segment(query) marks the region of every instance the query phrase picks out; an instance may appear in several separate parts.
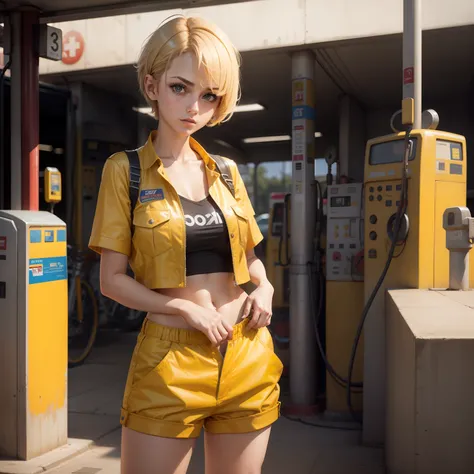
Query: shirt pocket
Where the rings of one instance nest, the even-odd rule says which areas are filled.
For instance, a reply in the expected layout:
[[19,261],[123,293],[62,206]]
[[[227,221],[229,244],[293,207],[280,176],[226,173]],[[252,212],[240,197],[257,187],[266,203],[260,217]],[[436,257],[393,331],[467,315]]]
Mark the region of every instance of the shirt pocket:
[[158,256],[171,248],[172,244],[171,239],[171,225],[170,223],[171,213],[169,209],[158,209],[151,207],[144,208],[135,210],[133,220],[134,229],[133,238],[133,242],[135,249],[139,252],[152,257]]
[[243,209],[238,205],[233,205],[232,208],[234,213],[236,217],[239,234],[240,244],[245,249],[247,245],[248,234],[249,230],[249,219],[247,215]]

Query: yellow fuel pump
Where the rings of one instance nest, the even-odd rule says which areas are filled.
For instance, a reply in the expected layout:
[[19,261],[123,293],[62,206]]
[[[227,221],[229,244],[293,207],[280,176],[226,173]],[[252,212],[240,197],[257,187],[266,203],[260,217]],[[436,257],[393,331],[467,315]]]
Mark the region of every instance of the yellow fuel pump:
[[[339,413],[347,412],[346,387],[347,362],[350,358],[352,344],[364,303],[364,282],[363,273],[364,257],[363,253],[364,243],[364,226],[363,183],[350,183],[348,184],[337,184],[328,186],[327,199],[326,273],[326,353],[327,357],[326,368],[326,410],[330,413]],[[363,378],[362,344],[360,344],[354,369],[354,379],[360,382]],[[353,403],[355,410],[360,410],[362,405],[360,387],[354,387]]]
[[[68,316],[67,225],[51,212],[22,210],[0,210],[0,372],[2,376],[0,387],[0,402],[3,409],[0,427],[0,453],[13,459],[28,460],[65,445],[68,439],[67,424],[68,415],[67,404]],[[52,206],[61,200],[61,175],[56,168],[46,168],[45,173],[45,199]]]
[[[405,214],[401,220],[402,234],[399,238],[391,269],[385,280],[385,285],[390,287],[419,288],[448,288],[449,253],[445,245],[445,234],[442,223],[445,208],[466,204],[466,142],[463,136],[435,130],[413,130],[410,135],[410,149],[408,169],[408,195]],[[404,145],[404,132],[368,141],[365,174],[367,221],[365,235],[366,243],[366,296],[370,293],[384,267],[393,234],[397,210],[400,205],[400,194],[402,187],[401,167]]]
[[[449,254],[445,247],[445,236],[443,226],[443,214],[446,208],[466,205],[466,142],[464,136],[436,130],[437,120],[425,120],[427,128],[408,130],[370,140],[366,146],[364,189],[365,199],[364,301],[365,305],[359,324],[351,355],[349,370],[349,385],[355,379],[353,373],[358,342],[364,327],[364,378],[363,383],[364,441],[370,444],[383,439],[385,412],[385,294],[387,288],[447,288],[449,279]],[[347,388],[348,405],[352,409],[351,391]],[[438,117],[434,111],[427,111],[426,117]]]
[[274,288],[273,311],[276,312],[288,310],[289,304],[289,256],[290,240],[289,242],[290,195],[283,193],[272,193],[270,200],[269,225],[268,230],[266,258],[266,270],[268,278]]
[[46,167],[44,173],[44,198],[46,202],[50,204],[50,210],[53,214],[54,206],[55,204],[60,202],[62,198],[62,185],[61,174],[57,168],[51,167]]

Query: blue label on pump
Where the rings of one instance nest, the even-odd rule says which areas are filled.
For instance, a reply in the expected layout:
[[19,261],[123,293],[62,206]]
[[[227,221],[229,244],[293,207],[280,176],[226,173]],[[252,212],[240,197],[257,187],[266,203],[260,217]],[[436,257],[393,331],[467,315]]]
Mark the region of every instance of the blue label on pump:
[[66,242],[66,230],[62,229],[57,231],[57,241],[60,242]]
[[38,258],[29,260],[29,284],[45,283],[53,281],[66,280],[67,278],[67,256],[62,257]]
[[146,190],[142,190],[141,189],[139,198],[141,203],[158,200],[163,200],[164,198],[164,194],[163,189],[148,189]]
[[30,243],[40,243],[42,242],[41,235],[41,230],[30,230]]

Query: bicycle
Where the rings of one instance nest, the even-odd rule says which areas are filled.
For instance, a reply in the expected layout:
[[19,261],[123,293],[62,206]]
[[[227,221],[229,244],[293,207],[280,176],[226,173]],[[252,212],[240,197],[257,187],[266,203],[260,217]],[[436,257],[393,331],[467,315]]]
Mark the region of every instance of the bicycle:
[[68,315],[68,367],[71,368],[83,364],[91,352],[96,338],[99,325],[99,315],[97,299],[94,290],[89,282],[87,281],[83,270],[84,266],[84,256],[83,252],[68,245]]

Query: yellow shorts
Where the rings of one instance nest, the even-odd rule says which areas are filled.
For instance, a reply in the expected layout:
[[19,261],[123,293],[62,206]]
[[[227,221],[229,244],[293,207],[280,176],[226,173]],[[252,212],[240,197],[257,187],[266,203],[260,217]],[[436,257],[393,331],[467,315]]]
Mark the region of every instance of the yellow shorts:
[[267,328],[247,329],[247,319],[234,326],[233,339],[229,341],[225,356],[213,347],[205,335],[198,331],[163,326],[145,319],[134,350],[125,389],[121,413],[121,424],[133,430],[155,436],[175,438],[194,438],[199,436],[202,428],[211,433],[243,433],[255,431],[268,426],[278,419],[280,412],[280,388],[278,383],[284,366],[275,353],[272,338]]

